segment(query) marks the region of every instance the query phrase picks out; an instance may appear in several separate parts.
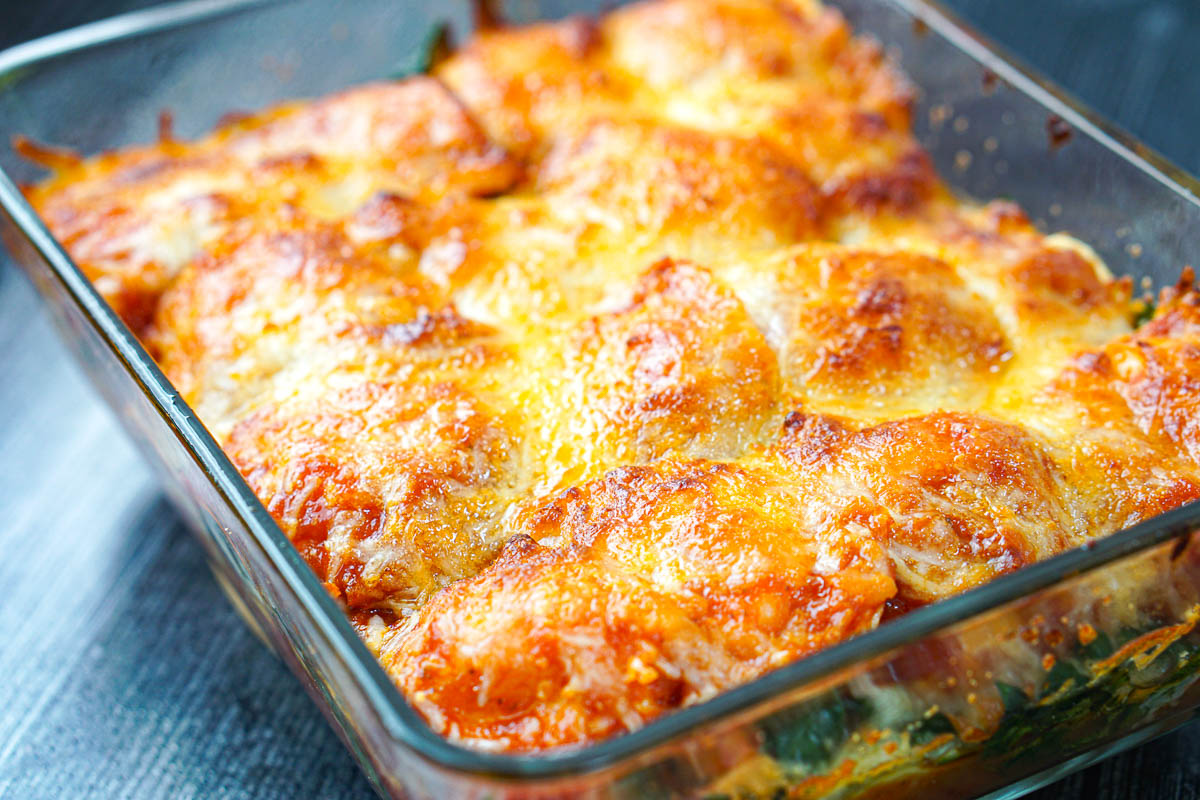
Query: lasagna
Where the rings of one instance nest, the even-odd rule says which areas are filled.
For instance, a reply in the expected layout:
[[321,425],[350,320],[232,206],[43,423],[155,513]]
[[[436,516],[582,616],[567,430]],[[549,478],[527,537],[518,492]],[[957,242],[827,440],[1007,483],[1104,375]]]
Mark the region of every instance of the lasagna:
[[84,160],[58,154],[52,176],[27,194],[53,233],[156,358],[413,705],[436,732],[474,747],[518,753],[580,746],[626,732],[928,604],[1200,497],[1200,299],[1187,272],[1140,325],[1130,281],[1114,279],[1089,247],[1067,236],[1041,234],[1014,204],[961,202],[941,182],[911,131],[914,92],[874,42],[853,36],[842,16],[812,0],[649,0],[593,18],[483,31],[422,74],[227,119],[201,141],[161,140]]

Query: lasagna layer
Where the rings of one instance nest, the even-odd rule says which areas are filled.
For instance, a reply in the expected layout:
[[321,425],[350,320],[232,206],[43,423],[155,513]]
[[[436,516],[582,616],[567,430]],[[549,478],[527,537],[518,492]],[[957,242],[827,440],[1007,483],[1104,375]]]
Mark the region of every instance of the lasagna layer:
[[53,232],[148,347],[415,706],[438,733],[491,750],[528,751],[579,745],[619,734],[934,601],[1200,497],[1200,299],[1186,279],[1163,296],[1153,321],[1134,329],[1129,280],[1114,280],[1087,247],[1063,235],[1043,235],[1011,204],[968,205],[953,198],[911,133],[912,90],[874,42],[853,37],[840,15],[809,0],[650,0],[600,17],[484,31],[423,76],[370,85],[232,120],[197,142],[163,141],[66,164],[28,195]]

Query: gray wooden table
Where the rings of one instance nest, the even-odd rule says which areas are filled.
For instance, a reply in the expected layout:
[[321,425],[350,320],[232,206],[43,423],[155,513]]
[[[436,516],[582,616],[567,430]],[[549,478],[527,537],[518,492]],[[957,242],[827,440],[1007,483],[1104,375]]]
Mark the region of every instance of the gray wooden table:
[[[367,798],[372,794],[351,760],[289,673],[245,630],[216,588],[198,549],[155,487],[151,475],[57,345],[31,290],[14,268],[0,258],[0,528],[0,798],[298,798]],[[1014,52],[1194,173],[1200,170],[1200,3],[1196,0],[949,0],[951,6]],[[1200,728],[1193,726],[1071,777],[1034,795],[1040,798],[1144,798],[1170,800],[1200,796]],[[148,0],[46,0],[3,4],[0,47],[124,9],[149,4]]]

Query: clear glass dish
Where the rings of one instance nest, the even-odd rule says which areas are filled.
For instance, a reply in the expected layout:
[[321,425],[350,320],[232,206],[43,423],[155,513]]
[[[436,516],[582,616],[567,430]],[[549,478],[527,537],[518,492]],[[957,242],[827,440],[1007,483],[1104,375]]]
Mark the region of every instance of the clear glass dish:
[[[1189,506],[924,609],[635,732],[582,750],[534,756],[485,755],[436,737],[398,693],[324,590],[192,412],[35,216],[16,187],[39,177],[36,169],[7,149],[0,153],[0,236],[44,296],[47,308],[95,384],[161,473],[163,485],[194,527],[222,586],[246,619],[298,675],[382,795],[399,797],[928,797],[978,796],[1012,797],[1184,722],[1200,708],[1200,547],[1189,535],[1200,526],[1200,506]],[[463,32],[472,16],[466,2],[421,3],[414,0],[360,0],[355,3],[214,0],[135,13],[16,47],[0,55],[0,132],[94,152],[154,138],[159,111],[170,109],[180,135],[198,135],[228,111],[317,94],[393,73],[412,58],[433,22],[447,21]],[[835,0],[857,29],[882,40],[921,90],[917,131],[950,185],[969,197],[1012,197],[1044,228],[1067,230],[1093,245],[1114,270],[1159,286],[1175,280],[1189,253],[1200,251],[1200,185],[1015,66],[925,0]],[[603,0],[512,2],[513,20],[601,9]]]

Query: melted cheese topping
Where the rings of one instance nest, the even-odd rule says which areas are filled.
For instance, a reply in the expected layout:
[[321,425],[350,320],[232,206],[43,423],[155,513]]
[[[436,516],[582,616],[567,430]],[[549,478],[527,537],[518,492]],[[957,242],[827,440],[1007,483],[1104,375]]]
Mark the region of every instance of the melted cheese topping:
[[143,339],[419,711],[438,732],[487,749],[527,751],[586,743],[623,732],[879,624],[887,616],[946,596],[1200,497],[1200,301],[1187,284],[1164,295],[1156,320],[1132,330],[1129,281],[1114,281],[1090,249],[1064,235],[1043,236],[1011,204],[962,205],[941,185],[910,131],[911,90],[872,42],[852,38],[841,16],[808,0],[651,0],[602,17],[483,32],[426,77],[369,85],[230,122],[200,142],[163,141],[66,166],[29,197],[98,288]]

